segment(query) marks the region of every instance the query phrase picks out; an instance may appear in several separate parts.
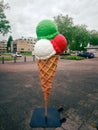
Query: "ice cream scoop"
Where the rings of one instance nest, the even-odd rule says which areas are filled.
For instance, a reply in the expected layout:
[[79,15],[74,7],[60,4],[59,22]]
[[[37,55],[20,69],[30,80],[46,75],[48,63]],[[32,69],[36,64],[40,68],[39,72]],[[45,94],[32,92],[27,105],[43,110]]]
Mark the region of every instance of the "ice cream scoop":
[[38,40],[41,39],[49,39],[47,40],[53,39],[56,35],[60,34],[59,33],[56,25],[53,21],[47,19],[43,20],[40,22],[39,23],[36,28],[36,32]]
[[65,37],[61,34],[58,34],[54,39],[50,40],[57,54],[61,54],[65,49],[66,51],[67,45],[67,41]]
[[56,54],[56,52],[52,44],[51,45],[51,41],[46,39],[41,39],[40,41],[39,39],[35,45],[35,49],[34,47],[35,53],[36,58],[42,60],[40,59],[44,60],[47,59]]

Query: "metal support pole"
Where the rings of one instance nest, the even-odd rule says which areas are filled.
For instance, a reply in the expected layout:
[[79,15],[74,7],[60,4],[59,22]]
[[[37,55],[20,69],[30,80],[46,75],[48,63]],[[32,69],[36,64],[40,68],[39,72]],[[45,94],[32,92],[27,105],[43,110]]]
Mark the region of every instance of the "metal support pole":
[[4,64],[4,57],[2,57],[2,64]]
[[24,58],[24,62],[26,62],[26,55]]
[[16,63],[16,56],[14,56],[14,63]]
[[35,55],[33,55],[33,61],[35,61]]
[[48,110],[48,102],[49,101],[45,100],[45,121],[47,122]]

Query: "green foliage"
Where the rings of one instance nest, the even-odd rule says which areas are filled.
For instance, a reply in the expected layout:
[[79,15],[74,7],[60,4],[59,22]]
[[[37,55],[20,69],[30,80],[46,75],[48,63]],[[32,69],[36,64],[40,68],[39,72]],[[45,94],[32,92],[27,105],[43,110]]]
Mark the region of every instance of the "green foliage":
[[86,58],[74,55],[68,55],[70,56],[65,56],[61,57],[61,59],[74,60],[82,60]]
[[90,33],[90,44],[93,45],[98,45],[98,32],[94,30],[93,29]]
[[10,29],[9,21],[6,19],[6,15],[4,13],[4,9],[8,8],[8,4],[5,4],[4,6],[4,1],[2,1],[4,0],[0,1],[0,34],[4,35],[8,33],[9,32],[11,28]]
[[94,31],[92,32],[91,30],[91,33],[88,29],[87,31],[87,26],[85,25],[74,25],[73,20],[72,18],[68,16],[69,15],[63,16],[62,14],[60,15],[59,15],[55,17],[54,16],[54,21],[55,21],[58,27],[59,32],[65,36],[67,40],[68,44],[68,48],[71,50],[77,50],[81,51],[82,49],[84,52],[85,48],[86,46],[87,48],[88,43],[91,45],[98,45],[98,32]]
[[82,51],[80,50],[85,50],[85,48],[88,44],[90,41],[90,34],[86,28],[86,25],[80,25],[82,26],[77,25],[79,26],[74,26],[72,30],[72,34],[73,38],[72,42],[70,43],[70,47],[68,47],[72,50],[77,50]]
[[9,36],[7,43],[7,52],[10,52],[11,50],[11,43],[13,40],[12,36]]

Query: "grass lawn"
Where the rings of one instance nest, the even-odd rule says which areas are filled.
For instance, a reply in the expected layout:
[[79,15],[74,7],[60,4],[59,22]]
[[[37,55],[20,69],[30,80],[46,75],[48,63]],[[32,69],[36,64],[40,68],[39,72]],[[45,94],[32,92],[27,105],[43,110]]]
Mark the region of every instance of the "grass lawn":
[[8,56],[0,56],[0,61],[2,61],[4,57],[4,61],[7,61],[14,60],[14,57]]
[[32,56],[32,53],[30,52],[28,53],[22,53],[22,56]]

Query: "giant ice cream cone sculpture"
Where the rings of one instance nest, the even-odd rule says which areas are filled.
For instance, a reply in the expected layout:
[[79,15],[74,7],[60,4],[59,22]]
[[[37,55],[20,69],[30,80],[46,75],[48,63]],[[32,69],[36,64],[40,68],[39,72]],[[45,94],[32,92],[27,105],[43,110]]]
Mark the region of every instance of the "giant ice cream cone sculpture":
[[44,20],[42,21],[38,24],[38,25],[36,29],[36,32],[38,40],[36,44],[35,45],[34,52],[35,50],[35,55],[37,59],[38,69],[39,67],[39,72],[41,83],[42,90],[44,95],[45,105],[45,115],[47,118],[47,112],[48,100],[50,93],[51,87],[52,89],[53,78],[55,74],[57,66],[57,63],[59,58],[59,54],[63,52],[66,48],[67,44],[65,37],[63,35],[59,34],[56,24],[53,21],[49,20]]
[[52,87],[53,78],[56,70],[58,59],[58,55],[55,55],[53,56],[47,60],[40,60],[38,61],[38,65],[40,73],[41,84],[43,93],[44,94],[45,106],[45,116],[47,116],[47,111],[48,103],[48,99],[50,94],[50,90]]

